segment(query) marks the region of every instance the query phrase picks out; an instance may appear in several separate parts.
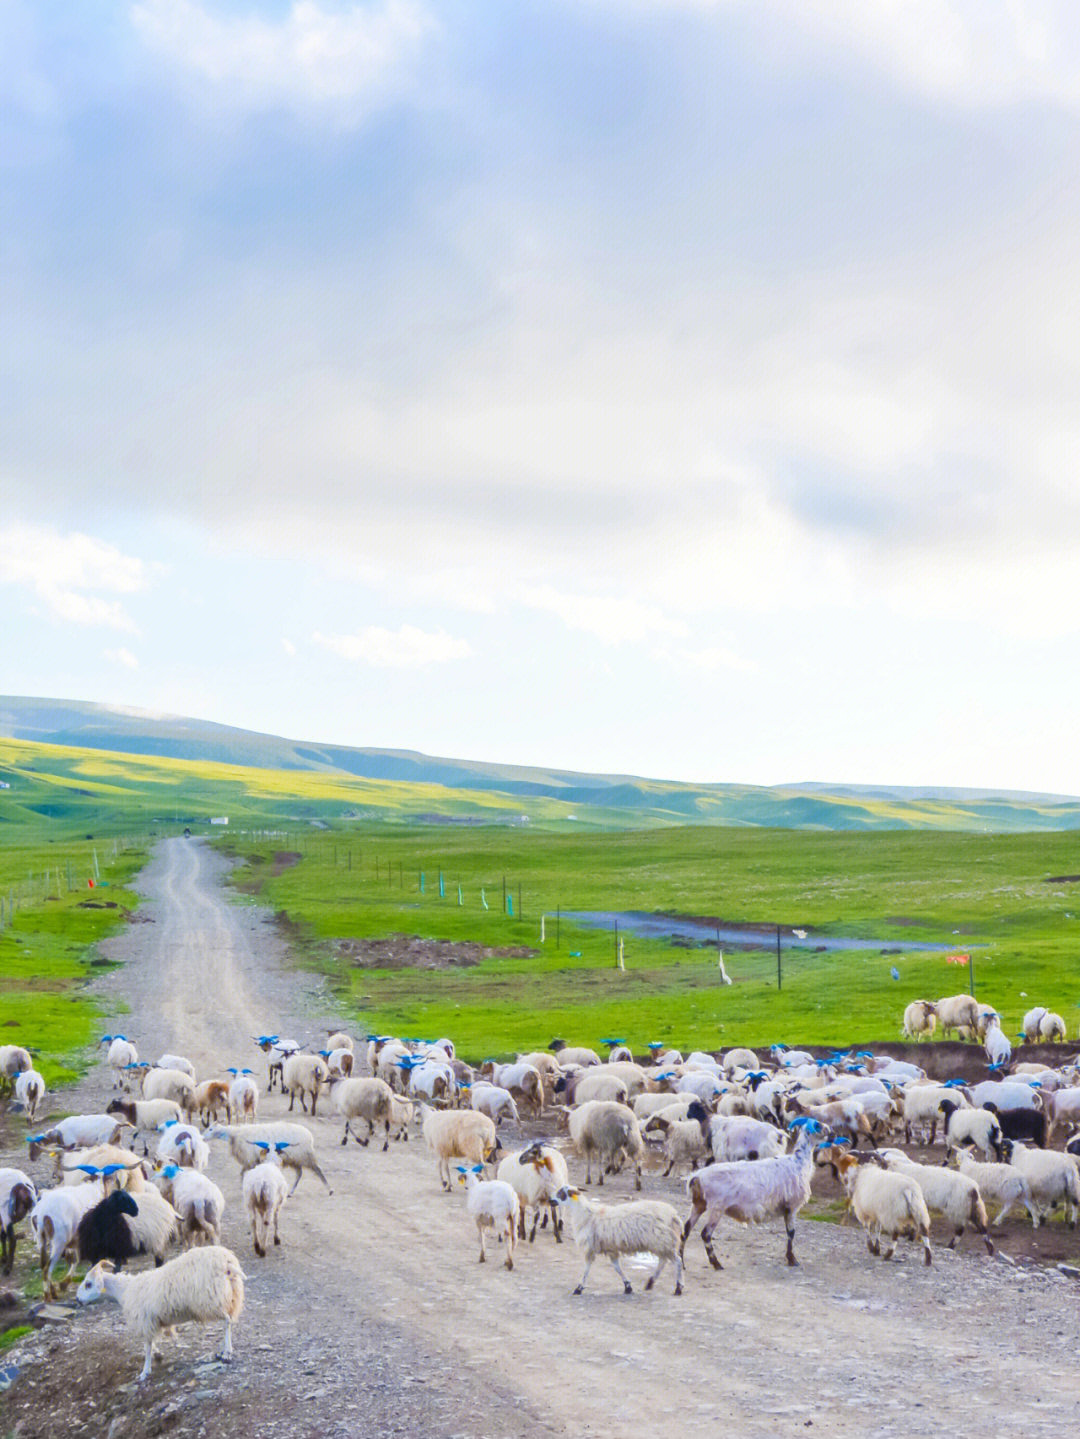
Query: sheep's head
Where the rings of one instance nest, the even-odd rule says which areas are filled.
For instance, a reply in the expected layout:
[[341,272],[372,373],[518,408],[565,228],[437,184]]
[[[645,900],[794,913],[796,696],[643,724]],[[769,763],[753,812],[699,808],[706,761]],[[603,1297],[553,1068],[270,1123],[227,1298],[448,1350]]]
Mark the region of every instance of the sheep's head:
[[78,1302],[85,1305],[93,1303],[102,1298],[105,1294],[104,1277],[115,1273],[115,1267],[111,1261],[104,1260],[94,1266],[87,1274],[80,1285],[76,1295]]
[[551,1203],[558,1205],[579,1201],[583,1198],[581,1192],[576,1186],[561,1186],[551,1197]]

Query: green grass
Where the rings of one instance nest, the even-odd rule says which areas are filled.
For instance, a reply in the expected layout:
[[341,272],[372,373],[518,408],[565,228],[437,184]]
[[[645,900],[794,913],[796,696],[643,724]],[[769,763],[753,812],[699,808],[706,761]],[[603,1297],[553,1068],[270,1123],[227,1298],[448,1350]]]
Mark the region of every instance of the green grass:
[[[638,1046],[656,1039],[684,1046],[792,1041],[829,1044],[897,1037],[906,1001],[967,989],[968,969],[946,964],[944,956],[903,951],[906,940],[939,942],[974,956],[978,994],[998,1006],[1010,1032],[1035,1000],[1061,1010],[1074,1034],[1080,999],[1080,916],[1080,886],[1046,884],[1049,875],[1080,872],[1080,840],[1066,833],[998,836],[928,833],[833,834],[689,828],[594,835],[428,827],[404,833],[378,827],[260,843],[234,834],[222,843],[245,861],[233,881],[286,917],[305,960],[328,974],[364,1028],[433,1037],[446,1032],[472,1058],[546,1044],[557,1033],[592,1043],[612,1032]],[[562,925],[556,949],[553,916],[556,909],[640,910],[718,916],[728,921],[779,922],[831,934],[867,937],[867,949],[835,955],[785,953],[783,990],[777,991],[775,949],[724,955],[733,986],[718,985],[715,950],[688,949],[626,935],[624,974],[615,969],[612,934]],[[358,968],[337,941],[397,934],[477,943],[491,949],[530,946],[526,959],[494,953],[476,966],[432,971]],[[503,876],[518,911],[519,888],[525,918],[502,913]],[[299,861],[283,867],[272,856],[299,843]],[[539,946],[540,914],[546,914],[546,944]],[[437,897],[440,868],[447,897]],[[479,907],[482,886],[491,909]]]
[[27,1335],[34,1332],[32,1325],[16,1325],[0,1334],[0,1352],[6,1351]]

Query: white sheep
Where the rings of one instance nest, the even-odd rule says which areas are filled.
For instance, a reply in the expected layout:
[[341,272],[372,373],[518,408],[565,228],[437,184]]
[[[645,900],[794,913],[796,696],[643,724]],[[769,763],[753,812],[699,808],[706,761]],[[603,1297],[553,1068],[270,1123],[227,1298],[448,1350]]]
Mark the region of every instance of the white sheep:
[[1039,1214],[1033,1203],[1029,1184],[1024,1175],[1010,1164],[998,1162],[982,1162],[973,1159],[966,1154],[956,1154],[952,1160],[959,1172],[971,1179],[978,1185],[984,1203],[997,1202],[1000,1207],[992,1222],[993,1227],[1000,1225],[1011,1210],[1017,1204],[1021,1204],[1027,1209],[1034,1228],[1039,1226]]
[[998,1066],[1002,1066],[1008,1063],[1012,1055],[1012,1044],[1001,1028],[999,1019],[995,1015],[985,1028],[984,1046],[985,1052],[991,1064]]
[[1003,1159],[1021,1173],[1028,1183],[1032,1201],[1039,1214],[1039,1223],[1046,1223],[1046,1218],[1059,1205],[1063,1205],[1069,1227],[1075,1229],[1080,1208],[1080,1172],[1073,1156],[1050,1150],[1028,1148],[1018,1141],[1006,1139],[1002,1143]]
[[1056,1012],[1048,1011],[1041,1017],[1039,1025],[1039,1038],[1041,1042],[1065,1042],[1067,1038],[1065,1022],[1062,1016]]
[[[929,1211],[918,1183],[906,1174],[881,1169],[874,1163],[860,1164],[856,1156],[842,1153],[835,1162],[854,1214],[866,1233],[869,1252],[886,1260],[892,1258],[898,1237],[919,1238],[923,1245],[925,1265],[932,1264]],[[882,1237],[888,1245],[882,1254]]]
[[498,1165],[496,1177],[510,1184],[517,1194],[521,1211],[519,1237],[525,1238],[530,1209],[533,1213],[532,1225],[527,1237],[530,1244],[534,1241],[542,1210],[544,1227],[550,1211],[555,1241],[561,1243],[562,1222],[551,1198],[560,1187],[569,1186],[569,1176],[564,1155],[554,1146],[538,1140],[521,1152],[508,1155]]
[[480,1263],[486,1262],[485,1230],[491,1227],[498,1236],[505,1238],[506,1249],[505,1268],[513,1270],[513,1256],[520,1213],[518,1197],[513,1187],[503,1180],[482,1180],[483,1164],[475,1164],[470,1166],[457,1165],[458,1182],[465,1186],[467,1194],[467,1211],[475,1218],[480,1242]]
[[559,1041],[553,1041],[549,1047],[555,1054],[559,1066],[564,1070],[569,1065],[584,1067],[599,1065],[601,1061],[599,1055],[592,1048],[568,1046],[564,1043]]
[[911,1144],[917,1131],[930,1146],[935,1142],[938,1122],[942,1117],[941,1105],[943,1101],[949,1101],[959,1108],[970,1108],[969,1103],[961,1091],[949,1086],[934,1084],[910,1085],[903,1093],[902,1110],[906,1143]]
[[46,1085],[42,1074],[31,1068],[20,1072],[14,1082],[15,1098],[23,1105],[30,1123],[35,1120],[38,1109],[44,1100],[46,1093]]
[[469,1091],[471,1108],[489,1116],[497,1126],[504,1116],[508,1117],[520,1127],[520,1118],[515,1101],[509,1090],[501,1087],[477,1081]]
[[195,1110],[195,1084],[191,1077],[183,1071],[146,1067],[139,1071],[142,1077],[141,1095],[145,1099],[167,1098],[177,1103],[185,1113],[190,1114]]
[[663,1112],[670,1118],[681,1119],[686,1117],[686,1112],[692,1103],[698,1102],[693,1095],[660,1092],[643,1094],[636,1096],[630,1108],[642,1124],[655,1114]]
[[306,1095],[311,1097],[311,1115],[315,1117],[318,1095],[321,1088],[329,1082],[329,1070],[321,1055],[297,1054],[291,1055],[284,1060],[282,1071],[283,1092],[288,1092],[290,1098],[289,1111],[293,1110],[296,1096],[300,1097],[303,1112],[307,1112]]
[[939,1110],[945,1117],[945,1129],[946,1159],[965,1148],[975,1146],[987,1159],[1000,1158],[1002,1141],[1001,1127],[996,1115],[985,1109],[961,1108],[958,1099],[952,1098],[940,1101]]
[[124,1087],[126,1074],[138,1063],[138,1053],[136,1045],[124,1035],[104,1035],[99,1043],[110,1045],[106,1057],[108,1065],[114,1072],[114,1087]]
[[288,1186],[281,1168],[281,1159],[289,1146],[287,1141],[278,1141],[273,1144],[264,1140],[257,1140],[253,1143],[263,1156],[262,1161],[244,1172],[242,1183],[242,1196],[251,1224],[255,1254],[265,1258],[267,1240],[272,1230],[274,1246],[280,1245],[279,1228],[280,1212],[288,1196]]
[[[30,1213],[30,1223],[38,1256],[45,1300],[52,1300],[69,1283],[77,1261],[75,1246],[79,1220],[104,1197],[104,1191],[101,1182],[87,1183],[50,1189],[41,1194]],[[69,1260],[67,1273],[57,1286],[52,1277],[55,1270],[66,1254]]]
[[544,1100],[544,1084],[540,1071],[530,1064],[499,1064],[488,1059],[481,1067],[481,1075],[492,1083],[510,1091],[523,1109],[527,1109],[538,1116],[542,1113]]
[[605,1101],[590,1101],[571,1112],[569,1118],[569,1134],[578,1154],[586,1160],[586,1183],[592,1183],[591,1167],[594,1154],[598,1160],[598,1185],[603,1185],[605,1172],[617,1172],[627,1158],[632,1161],[635,1171],[637,1189],[641,1189],[641,1169],[645,1148],[639,1124],[631,1109],[621,1104]]
[[[341,1145],[346,1145],[350,1132],[357,1143],[365,1147],[373,1136],[376,1122],[382,1123],[385,1128],[384,1152],[388,1149],[394,1096],[389,1084],[377,1077],[344,1078],[331,1086],[330,1101],[345,1121]],[[362,1119],[368,1123],[368,1136],[363,1138],[351,1131],[350,1124],[355,1119]]]
[[193,1124],[167,1120],[159,1127],[160,1135],[155,1157],[159,1164],[174,1163],[183,1167],[191,1167],[203,1173],[208,1168],[210,1157],[209,1145]]
[[682,1163],[686,1163],[691,1170],[709,1155],[709,1142],[698,1119],[690,1118],[675,1120],[663,1111],[652,1116],[643,1127],[644,1136],[655,1131],[663,1136],[664,1153],[669,1162],[662,1176],[667,1177]]
[[251,1123],[256,1122],[259,1096],[259,1090],[250,1069],[232,1067],[227,1071],[233,1076],[228,1088],[227,1112],[230,1122],[237,1123],[244,1121]]
[[440,1181],[445,1192],[451,1190],[450,1160],[464,1160],[471,1164],[484,1164],[499,1146],[495,1125],[488,1116],[474,1111],[437,1111],[422,1103],[420,1107],[423,1137],[430,1150],[437,1158]]
[[29,1215],[38,1198],[37,1188],[33,1180],[22,1170],[15,1168],[0,1168],[0,1273],[11,1275],[16,1247],[15,1225]]
[[[629,1092],[625,1081],[617,1074],[608,1074],[606,1065],[581,1070],[564,1083],[565,1103],[576,1106],[594,1100],[604,1100],[626,1104],[629,1100]],[[561,1080],[556,1082],[555,1093],[559,1092]]]
[[639,1200],[617,1205],[607,1205],[585,1197],[577,1187],[563,1186],[552,1197],[557,1205],[566,1206],[576,1244],[585,1256],[585,1270],[573,1294],[582,1295],[593,1262],[600,1255],[608,1257],[623,1284],[625,1294],[632,1293],[632,1287],[618,1261],[621,1255],[648,1253],[656,1257],[657,1263],[644,1288],[651,1289],[669,1259],[675,1266],[675,1295],[682,1294],[684,1235],[681,1221],[673,1206],[662,1201]]
[[156,1173],[154,1177],[163,1195],[172,1205],[179,1217],[181,1238],[186,1249],[197,1243],[220,1244],[220,1230],[225,1207],[225,1201],[221,1189],[204,1174],[194,1169],[169,1164]]
[[243,1172],[261,1162],[263,1156],[255,1146],[255,1140],[266,1140],[270,1142],[287,1141],[289,1146],[282,1156],[283,1168],[295,1170],[296,1176],[290,1194],[295,1192],[305,1169],[309,1170],[323,1182],[329,1193],[333,1192],[325,1175],[316,1160],[313,1135],[301,1124],[280,1120],[247,1125],[213,1125],[203,1133],[206,1140],[224,1140],[228,1142],[231,1153]]
[[712,1236],[720,1217],[725,1215],[741,1223],[760,1223],[779,1214],[784,1218],[787,1235],[787,1264],[797,1265],[793,1247],[795,1218],[810,1197],[813,1168],[813,1140],[824,1132],[823,1126],[814,1119],[796,1121],[799,1132],[793,1151],[785,1155],[712,1164],[695,1171],[688,1177],[687,1187],[692,1207],[683,1230],[684,1243],[702,1215],[707,1216],[701,1233],[710,1264],[717,1270],[723,1268],[712,1246]]
[[342,1050],[351,1054],[354,1053],[354,1041],[345,1031],[329,1031],[325,1049],[332,1051]]
[[321,1053],[326,1060],[331,1079],[351,1077],[353,1073],[355,1062],[355,1056],[352,1047],[339,1046]]
[[937,1012],[933,1001],[917,1000],[908,1004],[904,1011],[902,1033],[904,1037],[919,1041],[931,1038],[937,1023]]
[[950,1033],[954,1030],[969,1038],[974,1037],[978,1030],[980,1019],[978,1002],[970,995],[963,994],[941,998],[934,1003],[943,1038],[948,1038]]
[[707,1119],[711,1153],[717,1162],[728,1162],[782,1157],[786,1149],[786,1136],[774,1126],[747,1116],[713,1115]]
[[43,1151],[66,1150],[109,1143],[117,1143],[125,1130],[131,1127],[126,1120],[120,1119],[113,1113],[68,1116],[41,1133],[27,1136],[29,1161],[35,1162]]
[[9,1081],[13,1081],[19,1073],[32,1067],[32,1056],[26,1048],[14,1044],[0,1045],[0,1086],[6,1089],[10,1088]]
[[105,1193],[116,1187],[127,1189],[130,1193],[139,1193],[145,1186],[143,1164],[133,1152],[120,1146],[104,1144],[65,1152],[60,1158],[60,1172],[65,1185],[76,1186],[103,1178]]
[[1044,1006],[1036,1006],[1025,1013],[1021,1027],[1025,1040],[1030,1043],[1038,1041],[1041,1020],[1048,1012]]
[[78,1302],[89,1305],[104,1296],[120,1304],[125,1322],[144,1346],[144,1365],[138,1377],[141,1383],[150,1377],[158,1333],[181,1323],[224,1321],[224,1344],[216,1357],[225,1362],[233,1360],[232,1325],[239,1317],[244,1305],[244,1274],[236,1257],[230,1250],[215,1245],[191,1250],[157,1269],[135,1276],[117,1275],[107,1261],[92,1267],[77,1291]]
[[903,1173],[918,1183],[929,1211],[940,1213],[954,1232],[948,1246],[953,1249],[968,1223],[983,1237],[988,1254],[994,1254],[994,1247],[988,1233],[987,1213],[976,1181],[968,1175],[939,1165],[916,1164],[899,1149],[881,1150],[881,1158],[887,1169]]
[[297,1041],[290,1039],[282,1039],[276,1034],[263,1034],[253,1038],[255,1043],[268,1058],[268,1094],[273,1091],[275,1079],[281,1083],[283,1065],[285,1058],[299,1050],[300,1046]]
[[187,1073],[194,1083],[196,1077],[196,1072],[194,1066],[190,1060],[184,1056],[167,1053],[159,1056],[152,1067],[166,1069]]
[[179,1122],[183,1112],[175,1101],[166,1099],[138,1100],[127,1098],[116,1098],[108,1105],[108,1113],[124,1121],[133,1128],[132,1143],[140,1134],[143,1138],[145,1156],[149,1152],[148,1137],[151,1132],[157,1132],[162,1124],[168,1120]]

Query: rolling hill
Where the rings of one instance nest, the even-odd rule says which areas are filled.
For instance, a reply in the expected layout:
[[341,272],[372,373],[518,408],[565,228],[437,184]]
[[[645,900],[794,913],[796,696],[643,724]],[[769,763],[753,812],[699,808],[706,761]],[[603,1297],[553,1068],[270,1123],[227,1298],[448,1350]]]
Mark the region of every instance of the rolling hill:
[[[320,816],[332,818],[362,810],[366,815],[508,821],[526,816],[539,823],[589,824],[610,827],[696,823],[828,830],[939,829],[1008,831],[1080,829],[1080,800],[1060,796],[969,790],[807,783],[768,787],[718,783],[690,784],[626,775],[590,774],[431,756],[415,751],[354,747],[294,740],[201,720],[76,701],[0,696],[0,735],[20,743],[17,754],[0,739],[0,769],[13,789],[0,798],[0,808],[26,802],[29,783],[65,792],[33,796],[32,809],[43,815],[64,807],[77,789],[83,802],[97,794],[102,779],[86,756],[98,751],[132,758],[120,787],[164,783],[174,813],[205,808],[243,801],[254,817],[310,817],[315,795]],[[28,770],[26,745],[47,747]],[[64,751],[82,753],[83,761],[64,760]]]

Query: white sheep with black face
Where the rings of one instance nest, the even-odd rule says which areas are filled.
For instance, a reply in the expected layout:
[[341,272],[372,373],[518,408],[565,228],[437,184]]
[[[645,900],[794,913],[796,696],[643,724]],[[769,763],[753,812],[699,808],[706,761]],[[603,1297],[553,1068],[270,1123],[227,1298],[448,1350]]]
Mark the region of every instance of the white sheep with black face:
[[148,1380],[157,1351],[156,1338],[163,1331],[185,1322],[224,1322],[224,1346],[215,1357],[224,1362],[231,1362],[233,1356],[232,1329],[244,1306],[244,1273],[234,1253],[217,1245],[191,1250],[156,1269],[134,1276],[116,1274],[108,1260],[92,1267],[77,1291],[78,1302],[87,1305],[105,1297],[120,1305],[126,1325],[144,1345],[144,1362],[138,1381]]

